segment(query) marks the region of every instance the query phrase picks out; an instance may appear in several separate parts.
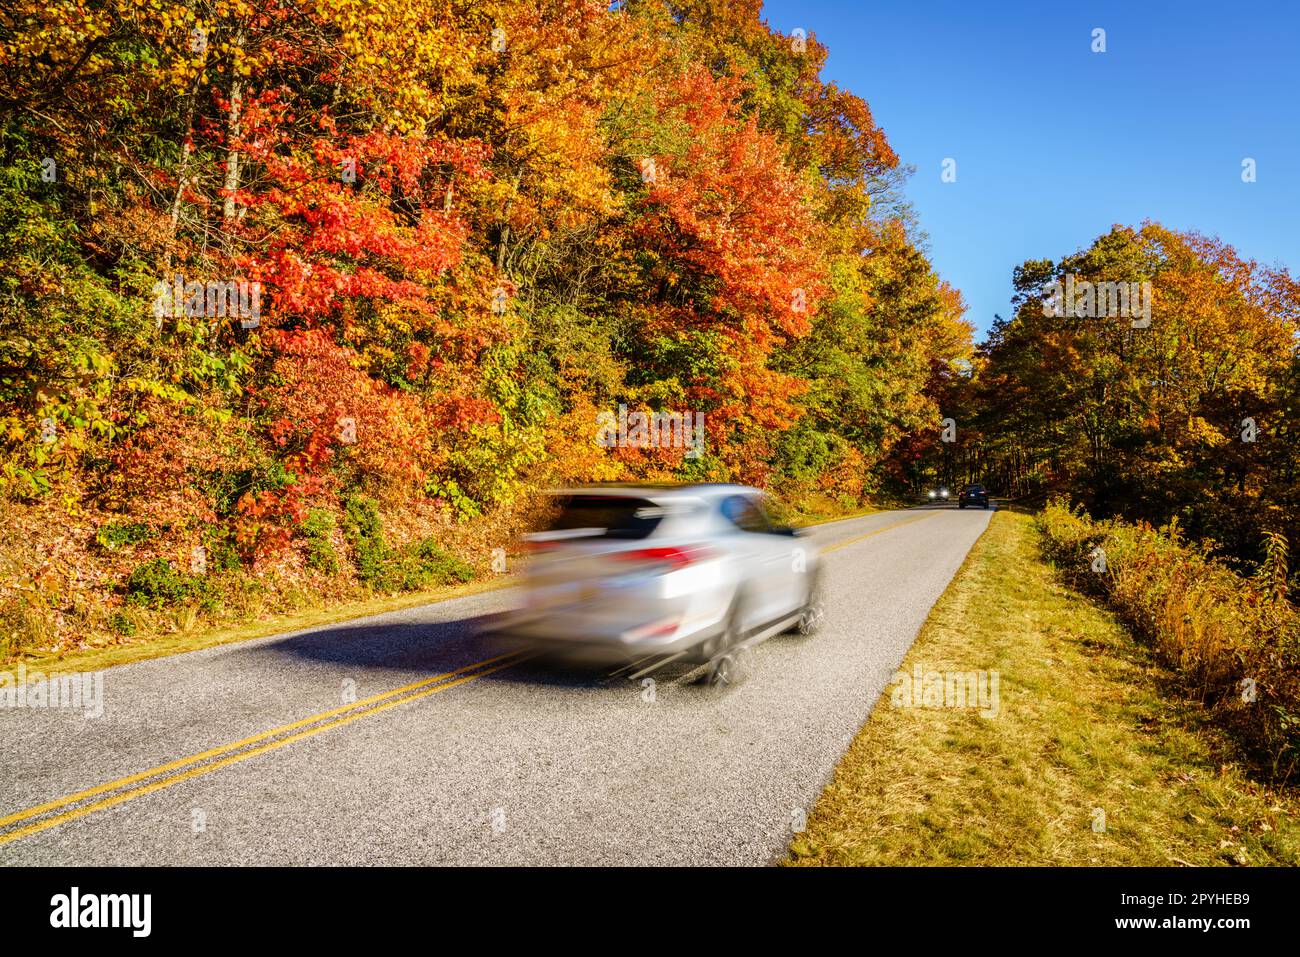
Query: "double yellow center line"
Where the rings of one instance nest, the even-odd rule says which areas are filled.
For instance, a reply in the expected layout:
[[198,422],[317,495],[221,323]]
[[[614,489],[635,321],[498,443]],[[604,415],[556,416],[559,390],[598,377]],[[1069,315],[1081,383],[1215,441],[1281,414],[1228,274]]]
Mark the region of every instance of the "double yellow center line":
[[902,520],[854,537],[827,546],[821,550],[820,554],[824,555],[872,537],[889,531],[930,517],[939,513],[931,511],[926,513]]
[[0,818],[0,845],[5,844],[190,779],[279,748],[294,742],[477,679],[517,664],[527,656],[524,652],[514,651],[468,665],[275,728],[244,739],[183,758],[42,804]]

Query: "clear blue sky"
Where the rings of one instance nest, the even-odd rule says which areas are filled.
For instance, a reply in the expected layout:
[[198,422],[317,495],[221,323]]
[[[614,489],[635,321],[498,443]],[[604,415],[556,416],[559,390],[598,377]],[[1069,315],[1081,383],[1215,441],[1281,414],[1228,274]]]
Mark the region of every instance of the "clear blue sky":
[[[980,339],[997,312],[1007,316],[1012,268],[1027,258],[1058,258],[1085,246],[1114,223],[1137,224],[1148,217],[1171,227],[1217,235],[1251,258],[1300,272],[1300,1],[1255,3],[1163,2],[951,2],[947,0],[766,0],[763,15],[771,27],[788,35],[796,26],[816,35],[831,51],[823,76],[865,98],[902,161],[917,168],[907,188],[940,275],[963,291]],[[1257,182],[1243,184],[1240,165],[1246,156],[1257,160]],[[957,182],[940,182],[943,158],[957,160]],[[1090,52],[1094,27],[1105,28],[1107,53]]]

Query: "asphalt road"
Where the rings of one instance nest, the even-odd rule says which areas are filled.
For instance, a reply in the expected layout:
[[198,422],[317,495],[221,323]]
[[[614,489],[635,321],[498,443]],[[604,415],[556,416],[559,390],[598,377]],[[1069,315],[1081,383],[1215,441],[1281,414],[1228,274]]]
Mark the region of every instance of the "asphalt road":
[[827,622],[816,636],[779,635],[756,648],[748,680],[726,690],[703,686],[683,668],[655,674],[653,687],[625,677],[508,660],[478,664],[498,652],[476,636],[476,624],[515,601],[511,588],[320,628],[109,669],[103,676],[103,716],[89,719],[78,709],[0,708],[0,864],[132,865],[151,864],[766,864],[780,858],[801,815],[810,810],[841,754],[892,677],[932,606],[988,523],[991,512],[946,507],[882,513],[817,527],[809,540],[823,549]]

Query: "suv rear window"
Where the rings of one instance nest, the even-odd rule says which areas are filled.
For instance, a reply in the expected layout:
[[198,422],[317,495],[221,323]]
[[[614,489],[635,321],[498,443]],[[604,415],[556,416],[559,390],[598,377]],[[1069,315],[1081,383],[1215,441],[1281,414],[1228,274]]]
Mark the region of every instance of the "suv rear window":
[[649,500],[625,496],[584,495],[565,497],[559,501],[560,511],[548,528],[549,531],[573,531],[589,529],[592,536],[627,539],[642,539],[648,537],[661,522],[666,510]]
[[726,498],[721,504],[722,515],[743,531],[759,533],[771,532],[772,528],[764,513],[755,501],[745,496],[737,495]]

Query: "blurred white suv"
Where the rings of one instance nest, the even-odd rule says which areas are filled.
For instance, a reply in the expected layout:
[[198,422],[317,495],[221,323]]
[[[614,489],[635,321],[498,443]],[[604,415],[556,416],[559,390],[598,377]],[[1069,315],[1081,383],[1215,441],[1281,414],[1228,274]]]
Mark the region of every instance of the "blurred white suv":
[[555,517],[548,530],[526,536],[533,557],[526,570],[524,606],[497,626],[499,632],[555,650],[593,657],[633,660],[653,654],[709,663],[708,680],[727,683],[734,650],[788,629],[811,635],[824,617],[817,587],[818,557],[794,529],[773,525],[766,515],[763,492],[743,485],[702,484],[672,487],[597,486],[555,492]]

